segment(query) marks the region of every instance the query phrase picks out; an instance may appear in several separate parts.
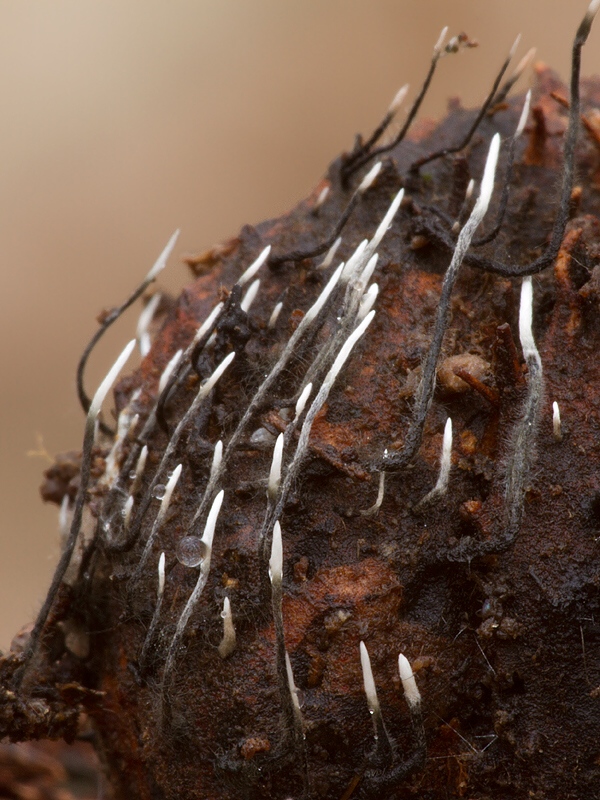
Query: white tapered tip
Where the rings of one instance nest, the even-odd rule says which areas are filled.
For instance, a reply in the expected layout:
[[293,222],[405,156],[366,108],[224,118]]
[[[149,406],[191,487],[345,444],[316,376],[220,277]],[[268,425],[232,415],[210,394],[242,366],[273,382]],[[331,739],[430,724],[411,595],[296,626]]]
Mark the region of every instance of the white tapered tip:
[[161,552],[159,559],[158,566],[158,599],[162,596],[164,590],[165,580],[165,553]]
[[233,351],[227,355],[202,386],[200,390],[202,397],[206,396],[214,387],[218,381],[235,357],[235,351]]
[[362,640],[360,643],[360,655],[363,678],[364,688],[370,712],[373,714],[379,712],[380,708],[373,676],[369,655],[365,644]]
[[165,487],[165,491],[161,501],[161,505],[160,512],[164,514],[168,508],[170,503],[172,494],[179,480],[182,470],[182,464],[178,464],[174,469]]
[[274,328],[276,324],[280,314],[283,307],[283,302],[279,301],[274,307],[269,319],[267,326],[268,330]]
[[260,287],[260,279],[256,279],[249,287],[246,292],[240,304],[241,310],[247,313],[250,309],[257,295],[258,291]]
[[282,460],[284,440],[284,434],[280,433],[275,443],[268,483],[267,496],[273,503],[276,499],[278,494],[281,477]]
[[340,245],[342,241],[342,237],[340,235],[335,241],[328,251],[325,257],[322,262],[318,265],[317,269],[322,270],[328,268],[331,264]]
[[177,229],[172,235],[164,249],[147,275],[145,281],[149,282],[153,281],[164,268],[173,250],[180,233],[180,229]]
[[522,134],[526,124],[529,113],[531,98],[531,90],[528,90],[518,124],[514,134],[515,138],[519,137]]
[[372,185],[376,179],[382,167],[382,162],[378,160],[365,176],[361,182],[357,190],[358,193],[363,193],[367,191]]
[[522,37],[522,33],[518,34],[510,50],[508,56],[509,60],[513,58],[519,45],[520,41]]
[[95,420],[108,393],[119,373],[129,358],[136,344],[136,340],[132,339],[125,347],[101,383],[92,400],[90,406],[88,413],[88,419]]
[[533,302],[533,295],[532,280],[531,276],[527,276],[522,281],[519,316],[519,332],[523,353],[525,358],[538,355],[537,349],[533,335],[532,328]]
[[448,32],[448,25],[442,29],[442,30],[435,45],[434,44],[433,52],[434,56],[439,54],[442,48],[445,39]]
[[295,419],[298,419],[303,412],[306,405],[308,399],[311,393],[313,385],[310,381],[304,388],[301,393],[296,403],[295,410]]
[[409,90],[409,84],[407,83],[398,90],[391,103],[388,110],[388,114],[395,114],[398,110],[404,101],[406,97]]
[[257,258],[244,272],[237,281],[238,285],[243,286],[251,280],[269,256],[271,249],[271,245],[266,246]]
[[327,198],[331,190],[330,184],[322,189],[317,198],[313,207],[313,211],[318,210],[323,204]]
[[180,348],[173,356],[167,364],[164,369],[159,380],[158,393],[161,394],[169,381],[173,373],[177,367],[182,356],[183,352]]
[[402,683],[405,696],[407,703],[411,709],[418,707],[421,701],[421,696],[417,686],[412,668],[408,660],[403,654],[399,654],[398,660],[399,672]]
[[362,298],[360,302],[359,310],[357,316],[357,322],[361,322],[371,310],[377,298],[379,292],[379,288],[378,284],[374,283],[369,288]]
[[282,580],[283,562],[282,537],[281,529],[279,521],[275,521],[273,531],[271,553],[269,564],[269,576],[272,584],[280,584]]
[[497,132],[492,138],[486,161],[479,195],[472,214],[475,217],[482,219],[488,209],[494,186],[495,172],[497,164],[500,145],[500,136]]
[[586,21],[590,23],[596,15],[600,6],[600,0],[592,0],[589,5],[585,17]]
[[211,508],[209,512],[202,538],[202,542],[207,548],[205,557],[203,563],[208,565],[210,561],[210,557],[216,524],[223,500],[224,496],[224,490],[220,490],[213,501]]
[[561,441],[562,439],[561,420],[560,411],[558,403],[555,400],[552,405],[553,411],[553,433],[555,441]]
[[222,440],[219,440],[216,444],[214,449],[210,475],[213,476],[219,468],[222,460],[223,446]]

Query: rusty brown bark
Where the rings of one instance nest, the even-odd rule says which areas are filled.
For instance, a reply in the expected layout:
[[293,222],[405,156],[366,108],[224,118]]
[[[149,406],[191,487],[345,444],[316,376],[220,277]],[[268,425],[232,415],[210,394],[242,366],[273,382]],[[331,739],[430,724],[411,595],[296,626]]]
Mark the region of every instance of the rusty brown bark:
[[[506,475],[530,382],[518,342],[519,280],[464,265],[451,298],[451,322],[444,339],[438,385],[426,420],[422,445],[407,469],[389,473],[379,513],[362,515],[375,501],[382,452],[402,448],[450,254],[444,246],[469,178],[480,179],[492,134],[512,136],[524,101],[520,97],[492,109],[465,150],[411,173],[410,164],[463,137],[477,114],[456,106],[438,126],[426,128],[388,153],[374,185],[358,200],[344,231],[337,259],[347,259],[361,240],[372,236],[394,195],[404,187],[403,203],[378,252],[376,314],[314,422],[305,459],[281,510],[284,560],[282,611],[286,647],[300,695],[303,734],[294,725],[278,654],[268,575],[258,542],[268,504],[265,495],[275,436],[288,428],[305,370],[334,338],[345,306],[338,293],[266,394],[213,488],[225,490],[206,585],[164,674],[173,636],[199,573],[175,557],[182,537],[201,533],[211,503],[193,524],[218,439],[227,443],[249,403],[331,274],[318,269],[319,257],[261,268],[258,296],[247,315],[232,292],[213,339],[165,405],[165,423],[149,431],[147,467],[134,497],[132,529],[139,523],[139,535],[127,548],[120,512],[128,490],[115,494],[103,479],[111,440],[97,441],[88,498],[88,543],[78,578],[61,587],[34,659],[17,689],[10,686],[21,664],[18,652],[3,658],[3,729],[13,739],[76,735],[80,710],[85,710],[116,798],[273,798],[446,797],[580,800],[600,796],[599,542],[600,538],[600,334],[598,148],[594,137],[580,136],[570,219],[554,266],[534,277],[534,333],[543,366],[544,387],[526,474],[519,529],[508,537],[505,525]],[[362,176],[342,181],[343,158],[339,158],[312,194],[285,217],[242,229],[236,239],[193,262],[198,275],[170,311],[139,371],[121,381],[116,394],[118,411],[131,403],[143,422],[151,412],[161,372],[176,350],[188,346],[197,327],[267,243],[275,254],[312,249],[334,229]],[[526,264],[544,251],[556,212],[567,111],[552,95],[566,90],[547,68],[537,72],[531,121],[517,147],[508,210],[498,236],[474,252],[512,264]],[[161,458],[199,387],[228,353],[237,357],[183,432],[166,467],[182,464],[181,478],[143,570],[136,572],[160,503],[148,495]],[[436,483],[444,424],[450,415],[454,430],[449,490],[434,503],[418,505]],[[384,723],[376,743],[363,687],[359,641],[368,646]],[[397,665],[400,651],[410,659],[422,698],[423,744],[420,715],[405,702]],[[219,652],[224,596],[231,600],[236,647],[224,660]],[[600,103],[600,82],[585,81],[582,102],[587,119]],[[166,553],[165,591],[154,627],[159,553]],[[69,487],[55,469],[48,497],[57,500]],[[296,447],[299,429],[285,443],[283,481]],[[498,187],[482,232],[490,231],[501,198]],[[552,401],[560,404],[561,439],[553,434]],[[277,302],[284,304],[275,325],[268,324]],[[330,192],[319,210],[314,206],[325,185]],[[507,156],[503,149],[497,175],[502,176]],[[129,437],[121,461],[136,444]],[[146,494],[149,509],[136,518]],[[149,629],[153,638],[140,660]]]

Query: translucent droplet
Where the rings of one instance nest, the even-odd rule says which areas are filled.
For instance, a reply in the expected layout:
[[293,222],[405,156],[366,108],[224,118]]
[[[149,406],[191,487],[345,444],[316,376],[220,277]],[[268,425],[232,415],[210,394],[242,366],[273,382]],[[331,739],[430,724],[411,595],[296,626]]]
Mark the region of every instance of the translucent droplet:
[[130,480],[134,480],[136,478],[136,474],[137,474],[135,470],[131,470],[129,473],[129,478]]
[[166,490],[166,486],[162,484],[157,484],[153,490],[152,495],[155,499],[162,500],[165,494]]
[[207,547],[200,537],[194,536],[186,536],[181,539],[178,544],[176,550],[176,557],[181,564],[188,567],[196,567],[200,565],[205,557],[207,552]]

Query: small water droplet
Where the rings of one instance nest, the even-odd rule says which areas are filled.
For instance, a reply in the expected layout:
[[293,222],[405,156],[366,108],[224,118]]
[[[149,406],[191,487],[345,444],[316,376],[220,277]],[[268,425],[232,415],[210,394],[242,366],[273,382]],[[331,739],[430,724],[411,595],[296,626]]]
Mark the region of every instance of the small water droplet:
[[129,478],[130,480],[134,480],[136,477],[136,472],[135,470],[131,470],[129,473]]
[[176,552],[176,557],[181,564],[188,567],[196,567],[200,565],[205,557],[207,552],[207,547],[200,537],[194,536],[185,536],[178,542]]
[[105,521],[102,526],[104,531],[104,532],[108,532],[110,529],[110,523],[107,521]]
[[123,507],[120,512],[122,517],[126,517],[128,513],[128,509],[125,507]]
[[152,495],[155,499],[162,500],[166,492],[166,488],[164,484],[157,484],[153,490]]

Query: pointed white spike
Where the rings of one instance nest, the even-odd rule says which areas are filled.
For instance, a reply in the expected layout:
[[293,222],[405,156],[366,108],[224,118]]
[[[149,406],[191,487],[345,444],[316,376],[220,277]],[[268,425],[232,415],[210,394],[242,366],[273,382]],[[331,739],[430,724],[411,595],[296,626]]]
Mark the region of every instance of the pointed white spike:
[[326,185],[321,191],[318,196],[313,207],[312,211],[315,212],[323,205],[329,194],[331,190],[331,185]]
[[592,0],[589,5],[584,19],[589,25],[593,21],[600,7],[600,0]]
[[148,354],[151,346],[151,340],[149,332],[149,327],[162,297],[161,293],[156,292],[148,302],[140,314],[138,320],[136,335],[141,356],[144,357]]
[[421,696],[417,686],[412,668],[408,660],[403,654],[399,654],[398,660],[399,672],[403,687],[404,693],[407,703],[412,710],[418,708],[421,702]]
[[448,484],[451,466],[452,444],[453,438],[452,421],[449,416],[445,425],[443,437],[442,450],[440,461],[440,470],[438,479],[434,490],[438,494],[446,493]]
[[514,56],[519,45],[522,35],[518,34],[509,52],[508,57],[510,61]]
[[233,360],[235,356],[235,352],[234,351],[227,355],[202,386],[198,394],[199,398],[205,397],[214,387],[222,375]]
[[269,330],[274,328],[276,324],[280,314],[283,307],[283,301],[279,301],[274,307],[269,319],[267,326]]
[[193,345],[198,341],[212,328],[217,317],[220,313],[223,307],[223,303],[219,302],[213,309],[207,318],[197,330],[192,343]]
[[516,139],[522,134],[526,124],[529,113],[531,97],[531,90],[528,90],[518,124],[514,135]]
[[486,161],[479,195],[471,215],[474,224],[478,224],[482,220],[486,213],[493,193],[495,173],[498,157],[500,145],[500,136],[497,132],[492,138]]
[[95,420],[108,393],[121,370],[129,358],[136,344],[136,340],[132,339],[125,347],[101,383],[91,402],[88,413],[88,420]]
[[347,283],[352,276],[366,249],[369,241],[365,238],[358,246],[343,268],[342,274],[340,279],[341,283]]
[[161,599],[164,591],[165,581],[165,552],[161,552],[159,559],[158,566],[158,588],[157,595],[159,600]]
[[171,499],[172,494],[179,480],[182,470],[182,464],[179,464],[173,471],[165,487],[165,491],[161,501],[161,504],[159,514],[164,515],[168,509]]
[[275,443],[268,482],[267,495],[268,499],[273,503],[276,501],[279,489],[281,478],[282,459],[284,440],[284,434],[280,433]]
[[210,471],[209,484],[220,468],[221,463],[222,459],[223,449],[223,443],[221,439],[216,444],[214,449],[212,462]]
[[256,279],[249,287],[246,292],[240,303],[240,307],[244,312],[248,313],[257,295],[258,291],[260,287],[260,280]]
[[401,189],[392,202],[369,244],[369,252],[372,253],[378,248],[384,236],[388,230],[402,202],[404,195],[404,189]]
[[59,511],[59,531],[61,535],[66,538],[68,536],[70,527],[69,510],[70,499],[68,493],[63,496]]
[[326,387],[328,391],[335,381],[345,362],[349,356],[354,346],[367,329],[375,315],[375,311],[373,309],[350,335],[339,352],[329,372],[323,382],[322,387]]
[[313,385],[311,381],[305,386],[300,395],[296,403],[295,410],[295,421],[299,418],[303,412],[307,401],[311,393]]
[[532,332],[533,296],[532,279],[530,275],[522,279],[522,283],[519,316],[519,332],[523,353],[525,359],[532,358],[539,359],[539,355]]
[[314,320],[331,294],[339,280],[344,266],[343,262],[331,276],[329,280],[319,296],[313,305],[306,313],[301,323],[299,324],[305,323],[307,325]]
[[438,55],[441,51],[443,46],[444,41],[448,32],[448,26],[443,28],[433,49],[433,54],[434,56]]
[[361,182],[357,190],[357,193],[362,194],[368,190],[372,185],[376,179],[380,172],[382,167],[382,161],[377,161],[365,176]]
[[148,454],[148,449],[147,445],[144,445],[141,450],[138,459],[135,470],[135,475],[133,480],[133,484],[131,488],[132,493],[136,488],[140,481],[144,471],[147,458]]
[[271,249],[271,245],[266,246],[257,258],[246,270],[240,277],[237,282],[238,286],[243,286],[252,279],[269,256]]
[[231,606],[229,598],[225,595],[221,617],[223,620],[223,637],[218,647],[218,651],[221,658],[225,659],[232,654],[236,646],[236,635],[232,615]]
[[145,281],[148,283],[156,279],[159,273],[164,269],[169,258],[173,250],[180,233],[180,229],[177,229],[172,235],[164,249],[147,275]]
[[555,441],[561,441],[562,439],[561,419],[559,405],[555,400],[552,405],[553,411],[553,433]]
[[285,654],[285,663],[289,689],[296,717],[300,723],[302,719],[301,709],[298,696],[298,692],[295,683],[290,658],[286,649]]
[[269,564],[269,577],[272,585],[280,585],[282,581],[283,563],[282,535],[279,521],[275,521],[273,530],[271,554]]
[[224,490],[220,490],[213,501],[207,520],[202,537],[202,541],[206,547],[206,553],[201,566],[202,572],[207,572],[210,566],[210,562],[212,549],[212,544],[216,525],[224,496]]
[[169,381],[173,373],[176,369],[181,359],[183,352],[180,348],[171,358],[165,367],[159,379],[158,392],[159,396],[161,394]]
[[475,181],[472,177],[469,181],[465,194],[465,200],[468,201],[472,196],[474,189],[475,185]]
[[513,72],[512,78],[511,80],[515,82],[527,68],[534,58],[536,53],[536,48],[532,47],[521,59]]
[[317,267],[318,270],[323,270],[328,268],[331,264],[340,245],[342,241],[342,237],[340,235],[335,241],[328,251],[324,259]]
[[129,526],[134,502],[134,497],[131,495],[129,495],[125,504],[123,508],[123,521],[124,529],[127,530]]
[[379,292],[379,288],[378,284],[374,283],[369,288],[361,300],[357,316],[357,322],[361,322],[371,310],[377,298]]
[[366,646],[362,640],[360,643],[360,655],[363,678],[364,688],[370,713],[373,715],[380,714],[380,708],[371,666],[369,655]]
[[400,88],[397,92],[392,101],[388,109],[388,114],[395,115],[407,96],[409,89],[409,84],[407,83]]

